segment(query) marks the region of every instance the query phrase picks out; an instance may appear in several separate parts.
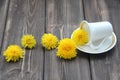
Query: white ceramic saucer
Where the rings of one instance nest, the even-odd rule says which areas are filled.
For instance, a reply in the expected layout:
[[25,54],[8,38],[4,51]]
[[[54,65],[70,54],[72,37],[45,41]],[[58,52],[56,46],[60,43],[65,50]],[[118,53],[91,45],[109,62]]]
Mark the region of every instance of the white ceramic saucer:
[[[110,50],[116,45],[117,39],[115,33],[113,32],[111,36],[107,39],[106,38],[106,42],[105,40],[103,44],[99,49],[93,49],[88,45],[81,46],[77,47],[77,49],[83,52],[93,54],[99,54],[104,53]],[[71,37],[72,37],[72,36],[71,35]]]

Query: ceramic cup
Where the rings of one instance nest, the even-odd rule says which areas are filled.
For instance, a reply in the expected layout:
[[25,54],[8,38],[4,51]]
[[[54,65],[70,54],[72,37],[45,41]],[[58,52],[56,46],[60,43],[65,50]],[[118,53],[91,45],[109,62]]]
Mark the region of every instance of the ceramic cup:
[[83,20],[80,24],[80,29],[83,29],[87,31],[88,32],[89,40],[88,44],[86,45],[89,45],[91,48],[96,49],[100,48],[101,46],[102,45],[103,45],[105,40],[111,36],[113,31],[112,24],[110,22],[106,21],[102,22],[98,22],[90,23],[84,20],[84,22]]

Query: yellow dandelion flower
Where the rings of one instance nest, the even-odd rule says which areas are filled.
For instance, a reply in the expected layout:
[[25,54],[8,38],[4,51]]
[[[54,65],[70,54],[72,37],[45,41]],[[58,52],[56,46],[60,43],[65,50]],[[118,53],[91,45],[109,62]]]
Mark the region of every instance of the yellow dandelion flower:
[[41,41],[42,46],[49,50],[52,49],[56,48],[58,45],[58,38],[52,34],[50,33],[46,34],[48,33],[46,33],[42,36]]
[[86,44],[89,40],[88,33],[88,32],[82,29],[78,29],[74,31],[72,35],[72,39],[76,44],[78,46]]
[[35,47],[36,43],[36,41],[33,35],[24,35],[21,40],[21,43],[24,48],[28,48],[33,49],[31,48]]
[[64,59],[68,59],[75,58],[77,53],[76,50],[76,46],[74,42],[72,42],[74,41],[68,38],[64,38],[66,39],[61,40],[58,47],[57,56]]
[[18,61],[19,59],[24,57],[24,50],[23,50],[17,45],[12,45],[8,46],[8,48],[4,51],[3,55],[5,58],[7,62],[13,61],[14,62]]

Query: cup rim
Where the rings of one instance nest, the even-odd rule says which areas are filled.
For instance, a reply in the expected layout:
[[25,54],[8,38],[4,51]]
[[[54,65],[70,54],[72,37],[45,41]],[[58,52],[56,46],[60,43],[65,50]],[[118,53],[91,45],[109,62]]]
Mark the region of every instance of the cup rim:
[[[82,28],[83,24],[87,24],[89,26],[89,25],[88,21],[84,20],[80,23],[80,27],[78,28],[82,29],[81,26]],[[91,37],[91,32],[89,27],[88,27],[89,29],[89,34],[88,32],[89,38],[89,40],[87,44],[90,44],[91,43],[91,39],[90,35]]]

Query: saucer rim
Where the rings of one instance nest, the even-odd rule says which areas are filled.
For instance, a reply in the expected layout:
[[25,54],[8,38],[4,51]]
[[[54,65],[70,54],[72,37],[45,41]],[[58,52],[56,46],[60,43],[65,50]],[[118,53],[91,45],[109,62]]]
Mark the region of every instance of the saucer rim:
[[[101,54],[106,52],[112,49],[116,44],[117,43],[117,38],[114,32],[113,31],[111,36],[113,36],[113,39],[112,40],[114,41],[111,43],[111,46],[110,46],[106,49],[101,51],[95,51],[95,52],[94,51],[87,51],[87,50],[80,49],[78,46],[77,49],[85,53],[88,53],[88,54]],[[114,39],[114,40],[113,39]]]

